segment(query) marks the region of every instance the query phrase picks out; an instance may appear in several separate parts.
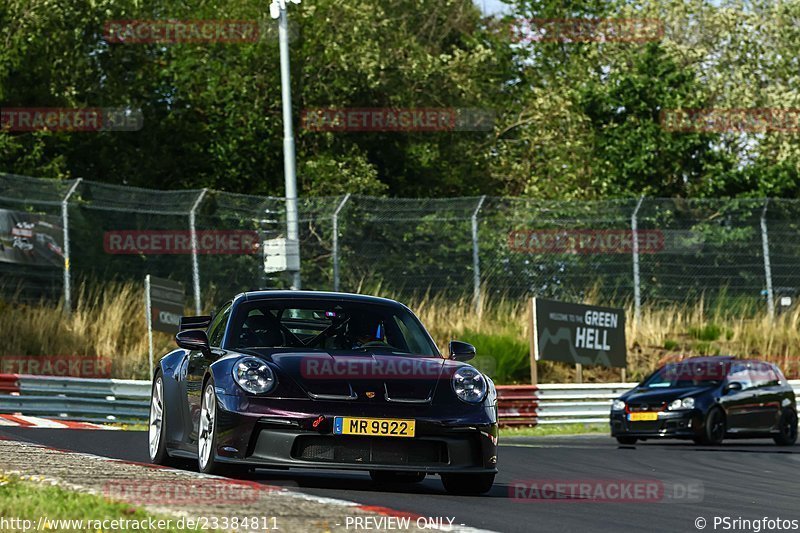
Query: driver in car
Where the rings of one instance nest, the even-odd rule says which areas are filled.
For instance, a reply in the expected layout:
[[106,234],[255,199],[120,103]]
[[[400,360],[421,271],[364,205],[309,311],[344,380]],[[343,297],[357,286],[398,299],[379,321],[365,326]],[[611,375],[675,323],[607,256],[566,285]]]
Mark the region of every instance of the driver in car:
[[348,325],[347,337],[350,349],[355,349],[363,347],[368,344],[375,343],[387,344],[385,337],[385,328],[382,321],[373,321],[366,319],[361,320],[351,320]]

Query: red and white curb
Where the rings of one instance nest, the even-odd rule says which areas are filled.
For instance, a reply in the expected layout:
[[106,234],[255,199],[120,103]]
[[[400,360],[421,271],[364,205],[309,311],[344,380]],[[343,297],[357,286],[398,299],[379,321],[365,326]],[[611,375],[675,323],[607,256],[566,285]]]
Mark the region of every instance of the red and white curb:
[[52,419],[16,414],[0,414],[0,427],[16,427],[37,428],[60,429],[69,429],[116,430],[120,428],[108,425],[103,425],[85,422],[80,422]]

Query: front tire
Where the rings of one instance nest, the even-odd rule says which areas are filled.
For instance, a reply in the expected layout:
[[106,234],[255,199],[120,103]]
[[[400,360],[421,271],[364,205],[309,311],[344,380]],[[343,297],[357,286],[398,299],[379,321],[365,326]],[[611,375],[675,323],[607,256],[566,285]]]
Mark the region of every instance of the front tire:
[[167,426],[166,425],[166,409],[164,399],[163,374],[158,370],[154,379],[151,391],[151,403],[150,408],[148,437],[149,443],[149,456],[152,463],[164,466],[177,466],[177,462],[169,456],[166,445]]
[[708,445],[720,445],[723,441],[726,430],[726,425],[724,412],[718,407],[713,407],[706,416],[703,424],[702,431],[697,437],[701,444]]
[[638,440],[637,437],[625,436],[620,436],[616,437],[617,442],[622,445],[632,445],[636,444],[637,440]]
[[481,474],[441,474],[442,482],[446,491],[453,494],[464,495],[478,495],[486,493],[492,488],[496,474],[492,473],[483,473]]
[[798,421],[797,414],[791,409],[784,409],[781,415],[779,425],[779,435],[774,437],[774,441],[777,445],[784,446],[789,446],[794,445],[797,440],[798,434]]
[[232,470],[229,466],[219,463],[216,459],[215,451],[217,447],[217,401],[213,379],[208,380],[204,386],[201,400],[200,419],[198,427],[198,467],[200,472],[208,474],[223,475],[229,474]]

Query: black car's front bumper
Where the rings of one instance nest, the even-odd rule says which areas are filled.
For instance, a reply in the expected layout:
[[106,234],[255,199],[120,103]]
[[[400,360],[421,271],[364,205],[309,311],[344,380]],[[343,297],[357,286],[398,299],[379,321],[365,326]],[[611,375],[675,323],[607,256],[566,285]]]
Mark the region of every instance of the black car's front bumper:
[[697,435],[703,419],[699,410],[693,408],[692,410],[670,411],[659,411],[657,421],[629,421],[626,411],[611,411],[610,421],[611,437],[620,437],[624,436],[650,438],[662,437],[677,438],[692,438]]
[[[217,461],[255,466],[368,470],[416,471],[431,473],[496,473],[498,429],[494,407],[471,406],[469,413],[445,418],[435,413],[426,413],[426,406],[376,405],[355,405],[344,402],[326,402],[299,400],[279,400],[268,412],[252,404],[243,404],[239,396],[218,395],[218,424]],[[331,433],[335,416],[356,416],[372,418],[414,418],[416,427],[414,438],[338,435]]]

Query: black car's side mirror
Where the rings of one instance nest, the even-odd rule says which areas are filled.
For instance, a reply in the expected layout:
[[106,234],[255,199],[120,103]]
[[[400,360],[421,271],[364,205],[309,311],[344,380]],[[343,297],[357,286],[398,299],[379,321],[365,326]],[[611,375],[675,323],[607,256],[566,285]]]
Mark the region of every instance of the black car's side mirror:
[[743,387],[742,383],[738,382],[731,382],[724,386],[724,391],[727,395],[727,393],[740,391],[744,388]]
[[475,357],[476,353],[476,349],[472,344],[454,340],[449,342],[450,359],[458,361],[467,361]]
[[209,341],[205,331],[196,329],[194,330],[187,330],[178,332],[175,337],[176,342],[179,347],[190,350],[199,350],[205,354],[210,353]]

